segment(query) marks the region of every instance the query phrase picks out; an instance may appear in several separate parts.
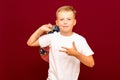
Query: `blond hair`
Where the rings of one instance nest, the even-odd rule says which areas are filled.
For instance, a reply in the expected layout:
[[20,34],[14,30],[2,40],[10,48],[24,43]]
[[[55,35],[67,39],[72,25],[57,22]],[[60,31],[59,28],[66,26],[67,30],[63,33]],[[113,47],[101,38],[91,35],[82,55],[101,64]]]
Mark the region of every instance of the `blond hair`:
[[75,18],[76,14],[76,10],[72,7],[74,6],[63,6],[59,8],[58,9],[56,12],[56,16],[57,18],[57,14],[62,11],[72,11],[74,15]]

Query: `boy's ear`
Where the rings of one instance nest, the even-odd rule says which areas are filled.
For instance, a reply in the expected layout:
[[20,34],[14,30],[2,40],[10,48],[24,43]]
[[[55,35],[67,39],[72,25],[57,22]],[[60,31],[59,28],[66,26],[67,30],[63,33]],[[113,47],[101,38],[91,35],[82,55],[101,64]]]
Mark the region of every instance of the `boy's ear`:
[[74,25],[75,27],[76,24],[76,20],[75,18]]
[[57,19],[55,22],[57,26],[58,24]]

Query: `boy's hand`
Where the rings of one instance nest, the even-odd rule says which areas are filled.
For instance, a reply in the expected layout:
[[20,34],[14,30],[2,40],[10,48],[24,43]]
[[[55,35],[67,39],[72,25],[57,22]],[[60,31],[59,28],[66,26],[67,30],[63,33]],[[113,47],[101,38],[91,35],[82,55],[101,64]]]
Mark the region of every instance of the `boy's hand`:
[[52,24],[45,24],[46,25],[42,25],[40,28],[43,32],[48,33],[50,30],[51,32],[53,28]]
[[59,50],[60,52],[64,52],[68,54],[68,55],[75,56],[77,52],[77,51],[74,41],[73,43],[73,47],[72,48],[62,47],[62,48],[66,50]]

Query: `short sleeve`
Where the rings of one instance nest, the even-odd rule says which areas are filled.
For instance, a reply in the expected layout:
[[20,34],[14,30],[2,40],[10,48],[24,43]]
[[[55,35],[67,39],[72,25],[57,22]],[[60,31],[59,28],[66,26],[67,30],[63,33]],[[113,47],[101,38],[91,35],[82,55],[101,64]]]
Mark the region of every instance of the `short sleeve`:
[[42,35],[44,36],[39,37],[39,44],[41,47],[45,47],[49,46],[50,42],[50,39],[48,34],[46,35]]
[[82,53],[83,54],[87,56],[93,55],[94,53],[88,44],[85,38],[82,40],[82,47],[81,45],[82,51],[81,49]]

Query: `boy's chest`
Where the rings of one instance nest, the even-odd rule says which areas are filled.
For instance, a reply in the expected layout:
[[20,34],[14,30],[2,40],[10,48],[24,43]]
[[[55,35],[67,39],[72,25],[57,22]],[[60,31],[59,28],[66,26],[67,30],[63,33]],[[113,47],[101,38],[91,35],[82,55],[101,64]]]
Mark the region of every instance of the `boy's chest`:
[[61,47],[70,48],[74,47],[73,46],[73,41],[75,40],[71,39],[66,38],[68,39],[58,38],[53,40],[51,45],[51,49],[54,50],[55,53],[63,53],[58,51],[62,50],[66,50],[65,49]]
[[60,48],[61,47],[63,47],[72,48],[74,40],[72,39],[66,39],[62,38],[58,38],[53,41],[52,42],[52,46]]

